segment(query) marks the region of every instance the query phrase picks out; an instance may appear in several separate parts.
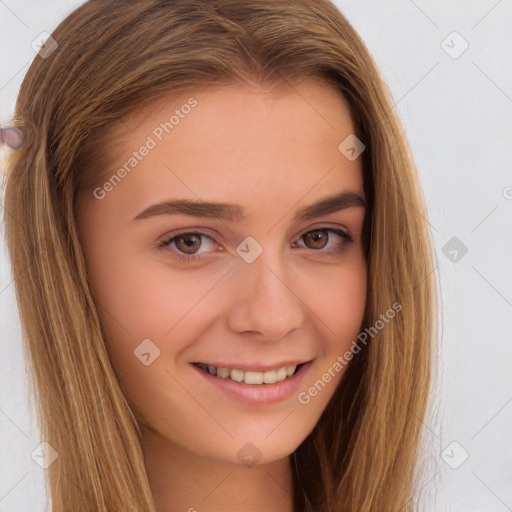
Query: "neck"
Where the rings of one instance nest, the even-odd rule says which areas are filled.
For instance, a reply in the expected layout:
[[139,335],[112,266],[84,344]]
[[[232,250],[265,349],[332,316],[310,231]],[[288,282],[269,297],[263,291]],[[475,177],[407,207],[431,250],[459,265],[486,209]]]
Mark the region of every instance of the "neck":
[[154,431],[143,427],[142,432],[142,445],[149,482],[154,496],[157,512],[224,512],[228,510],[242,510],[246,512],[293,512],[293,480],[289,457],[263,465],[247,466],[202,457],[176,444]]

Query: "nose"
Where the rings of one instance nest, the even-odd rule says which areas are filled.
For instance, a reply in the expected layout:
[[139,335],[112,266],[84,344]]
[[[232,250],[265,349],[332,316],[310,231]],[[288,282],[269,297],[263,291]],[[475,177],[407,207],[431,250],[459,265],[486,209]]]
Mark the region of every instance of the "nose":
[[290,332],[301,327],[304,323],[306,307],[302,299],[298,283],[294,282],[292,268],[268,250],[264,250],[262,254],[251,264],[239,259],[235,272],[232,278],[236,284],[232,302],[228,316],[228,324],[233,331],[238,333],[249,332],[267,341],[276,341],[283,338]]

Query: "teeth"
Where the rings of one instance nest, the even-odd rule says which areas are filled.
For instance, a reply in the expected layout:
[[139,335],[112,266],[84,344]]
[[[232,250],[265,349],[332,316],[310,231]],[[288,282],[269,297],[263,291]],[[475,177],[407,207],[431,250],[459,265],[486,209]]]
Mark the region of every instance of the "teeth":
[[242,370],[234,369],[232,371],[231,369],[230,375],[231,379],[237,382],[242,382],[244,379],[244,373]]
[[230,375],[230,370],[226,368],[221,368],[220,366],[217,370],[217,376],[225,379],[226,377],[227,379]]
[[280,368],[277,372],[277,381],[281,381],[287,378],[287,372],[286,367],[282,367],[284,368]]
[[275,371],[268,371],[264,373],[263,374],[263,382],[267,384],[272,384],[277,382],[277,372]]
[[263,384],[264,380],[264,375],[262,372],[250,371],[246,371],[244,377],[244,383],[247,384]]
[[229,377],[232,380],[236,382],[243,382],[248,385],[263,384],[273,384],[282,381],[291,376],[296,372],[297,365],[293,365],[286,367],[279,368],[277,371],[273,370],[264,372],[252,371],[244,371],[237,369],[230,369],[223,367],[217,368],[213,366],[200,363],[196,365],[198,366],[211,375],[225,379]]

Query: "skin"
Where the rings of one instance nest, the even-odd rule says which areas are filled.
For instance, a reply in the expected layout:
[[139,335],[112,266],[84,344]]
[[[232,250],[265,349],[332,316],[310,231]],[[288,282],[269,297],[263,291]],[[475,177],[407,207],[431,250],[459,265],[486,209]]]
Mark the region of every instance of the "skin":
[[[365,207],[352,207],[303,222],[291,221],[295,211],[337,192],[354,192],[364,197],[361,158],[349,162],[337,147],[354,129],[346,99],[328,86],[308,79],[292,86],[214,86],[192,94],[170,97],[125,120],[113,134],[111,162],[106,174],[109,178],[173,111],[193,96],[198,104],[101,201],[88,192],[78,196],[78,226],[93,294],[96,300],[114,370],[142,426],[142,444],[150,483],[159,511],[292,511],[292,480],[289,456],[313,429],[344,373],[340,371],[306,406],[298,402],[297,392],[307,391],[348,348],[360,331],[366,298],[366,264],[361,243]],[[250,406],[229,397],[210,384],[190,363],[213,360],[254,362],[313,361],[296,393],[279,403]],[[164,215],[133,221],[135,216],[153,203],[175,198],[234,203],[244,207],[247,218],[242,221],[201,218],[184,214]],[[172,255],[186,250],[185,243],[156,247],[183,227],[208,234],[193,246],[200,259],[192,264],[179,261]],[[334,249],[344,245],[344,238],[330,232],[328,242],[315,242],[302,235],[321,228],[342,229],[354,239],[337,254]],[[160,349],[160,355],[147,367],[133,354],[143,339],[149,339]],[[250,265],[235,250],[248,235],[254,238],[264,250]],[[250,468],[236,455],[248,441],[257,448],[261,458]]]

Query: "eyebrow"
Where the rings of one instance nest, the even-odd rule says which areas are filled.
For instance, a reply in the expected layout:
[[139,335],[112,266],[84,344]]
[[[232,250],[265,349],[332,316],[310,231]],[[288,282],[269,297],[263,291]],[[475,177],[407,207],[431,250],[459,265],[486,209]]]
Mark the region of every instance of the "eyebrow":
[[[150,206],[137,215],[133,220],[140,220],[164,215],[183,214],[199,217],[218,219],[239,222],[245,219],[244,208],[238,205],[223,203],[216,203],[185,199],[180,199],[161,202]],[[331,196],[327,197],[313,204],[304,207],[297,211],[292,220],[298,222],[310,220],[351,207],[365,207],[365,202],[362,196],[354,192],[344,192]]]

